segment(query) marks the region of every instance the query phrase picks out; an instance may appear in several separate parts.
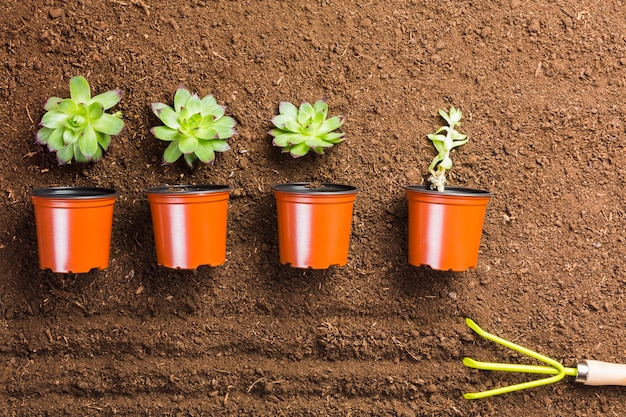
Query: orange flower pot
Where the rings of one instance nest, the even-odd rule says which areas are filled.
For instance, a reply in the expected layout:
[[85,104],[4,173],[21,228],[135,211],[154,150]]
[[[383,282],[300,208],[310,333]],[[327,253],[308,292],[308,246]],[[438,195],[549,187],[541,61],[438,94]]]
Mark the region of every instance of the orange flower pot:
[[178,185],[151,188],[146,191],[151,211],[157,258],[158,264],[172,269],[195,269],[202,265],[217,266],[223,264],[226,259],[226,241],[228,202],[230,187],[226,185]]
[[346,185],[326,184],[319,188],[310,188],[307,183],[289,183],[277,185],[272,188],[276,201],[278,221],[278,227],[280,262],[299,268],[325,269],[333,265],[343,266],[347,263],[353,207],[358,190],[354,187]]
[[414,266],[427,265],[436,270],[464,271],[476,267],[485,212],[491,194],[486,191],[455,187],[447,187],[444,192],[430,190],[428,186],[420,186],[414,185],[406,187],[408,203],[408,262]]
[[85,273],[93,268],[104,269],[109,263],[114,203],[119,193],[112,189],[85,187],[52,187],[32,190],[31,199],[34,206],[40,268],[49,269],[58,273]]

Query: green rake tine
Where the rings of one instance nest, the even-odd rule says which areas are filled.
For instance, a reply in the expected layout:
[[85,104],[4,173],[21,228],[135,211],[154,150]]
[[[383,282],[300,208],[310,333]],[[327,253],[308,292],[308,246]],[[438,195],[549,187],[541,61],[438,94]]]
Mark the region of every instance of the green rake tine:
[[[528,373],[550,375],[555,375],[559,373],[559,370],[551,366],[544,366],[520,364],[511,364],[487,362],[477,361],[471,358],[467,357],[463,359],[463,364],[468,367],[476,369],[494,371],[502,371],[524,373]],[[566,376],[572,376],[576,377],[578,372],[577,368],[564,367]]]
[[[553,359],[484,331],[472,319],[466,318],[466,324],[481,337],[501,345],[549,365],[549,367],[526,365],[492,363],[476,361],[470,358],[464,358],[463,363],[467,366],[478,369],[501,371],[538,373],[546,373],[544,368],[553,368],[554,370],[547,373],[556,375],[545,378],[479,392],[465,393],[463,398],[470,399],[478,399],[501,394],[527,389],[559,382],[567,375],[571,375],[572,368],[565,369],[563,365]],[[486,364],[486,368],[481,368],[482,364]]]

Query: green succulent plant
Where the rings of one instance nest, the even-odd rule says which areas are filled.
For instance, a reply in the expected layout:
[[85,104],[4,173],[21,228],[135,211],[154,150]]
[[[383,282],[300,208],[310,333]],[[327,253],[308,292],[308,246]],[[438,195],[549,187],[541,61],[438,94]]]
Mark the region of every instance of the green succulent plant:
[[343,125],[345,120],[343,116],[336,116],[327,119],[328,111],[328,104],[323,100],[319,100],[312,105],[307,102],[302,103],[299,108],[288,102],[281,102],[279,106],[279,114],[271,120],[275,127],[268,133],[274,137],[273,145],[282,148],[283,153],[290,153],[295,158],[306,155],[310,149],[319,154],[323,154],[325,149],[344,141],[344,133],[334,131]]
[[459,133],[456,129],[460,124],[462,114],[461,110],[451,107],[448,112],[442,109],[439,110],[439,114],[448,124],[448,126],[442,126],[434,133],[427,136],[432,142],[438,153],[432,161],[429,167],[429,171],[431,175],[428,180],[431,184],[430,189],[436,189],[441,192],[445,191],[446,177],[446,171],[452,168],[452,161],[450,157],[451,150],[466,143],[469,139],[466,135]]
[[105,111],[117,104],[121,99],[123,92],[119,89],[111,90],[91,98],[90,86],[83,76],[75,76],[70,79],[70,99],[64,99],[57,97],[50,97],[44,104],[45,113],[40,122],[41,127],[36,134],[35,143],[46,145],[51,152],[55,152],[60,165],[70,163],[74,159],[80,163],[99,160],[110,145],[112,135],[118,135],[122,130],[125,124],[121,119],[122,115],[119,111],[112,114],[105,113]]
[[231,149],[226,140],[236,134],[234,128],[236,121],[232,118],[225,115],[225,108],[219,105],[213,96],[209,95],[201,99],[197,94],[191,94],[185,87],[179,87],[174,96],[174,108],[162,103],[152,103],[152,109],[155,115],[163,122],[165,126],[156,126],[151,129],[152,134],[158,139],[170,142],[163,155],[163,164],[172,164],[182,156],[190,168],[198,158],[202,163],[211,164],[215,161],[215,152],[223,152]]

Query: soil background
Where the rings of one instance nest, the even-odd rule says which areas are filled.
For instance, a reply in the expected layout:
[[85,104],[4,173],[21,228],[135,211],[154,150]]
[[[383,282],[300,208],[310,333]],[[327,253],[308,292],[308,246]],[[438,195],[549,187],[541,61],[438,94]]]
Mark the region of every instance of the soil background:
[[[461,394],[524,381],[533,376],[476,371],[463,367],[462,358],[526,363],[532,361],[479,338],[463,322],[469,316],[487,330],[574,366],[579,358],[626,362],[625,156],[626,10],[623,1],[417,0],[213,1],[195,0],[3,0],[0,21],[0,275],[0,407],[2,416],[215,416],[224,415],[347,416],[626,416],[626,387],[583,387],[568,377],[557,384],[483,400],[466,401]],[[436,110],[452,105],[465,112],[461,130],[472,139],[453,154],[452,185],[491,190],[477,268],[460,274],[407,265],[407,212],[404,185],[423,183],[434,151],[426,136],[442,124]],[[61,275],[39,269],[30,190],[51,185],[93,185],[121,190],[115,210],[110,267],[89,273]],[[324,270],[302,270],[279,265],[274,199],[269,188],[276,183],[312,180],[351,184],[360,188],[355,207],[348,265]],[[223,266],[181,272],[157,266],[146,187],[183,183],[231,185],[227,261]],[[70,76],[85,75],[96,94],[118,87],[126,93],[114,110],[122,110],[127,127],[100,162],[57,166],[56,157],[33,140],[49,96],[68,97]],[[166,145],[148,132],[159,122],[149,109],[152,102],[170,102],[180,84],[202,95],[212,94],[239,123],[229,151],[218,155],[215,164],[188,169],[182,161],[162,167],[161,155]],[[344,114],[346,141],[321,156],[311,155],[295,160],[274,148],[267,133],[281,101],[313,101],[327,98],[331,115]]]

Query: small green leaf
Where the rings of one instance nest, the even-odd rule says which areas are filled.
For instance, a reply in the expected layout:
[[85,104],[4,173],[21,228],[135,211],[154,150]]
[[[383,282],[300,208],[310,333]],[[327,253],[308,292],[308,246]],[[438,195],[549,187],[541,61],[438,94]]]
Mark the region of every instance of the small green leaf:
[[98,132],[96,132],[96,137],[97,135],[98,142],[101,148],[106,151],[109,147],[111,142],[111,135]]
[[292,119],[296,119],[298,115],[298,110],[296,106],[289,102],[281,102],[279,105],[279,113],[282,115],[288,116]]
[[164,152],[163,157],[163,163],[167,164],[175,163],[174,162],[179,159],[182,154],[179,148],[179,141],[174,139],[168,146]]
[[291,156],[295,158],[300,157],[306,155],[308,152],[310,148],[305,143],[301,143],[291,148],[290,152]]
[[60,128],[53,131],[48,139],[48,149],[52,151],[57,151],[61,149],[65,146],[64,139],[64,132],[67,130],[63,128]]
[[66,114],[60,111],[53,110],[46,113],[43,116],[40,124],[45,127],[49,128],[54,129],[61,127],[63,127],[68,118]]
[[123,95],[123,91],[120,89],[114,89],[116,90],[111,90],[93,97],[91,100],[92,103],[96,102],[101,104],[102,108],[105,110],[109,109],[119,103]]
[[440,164],[441,169],[448,170],[452,168],[452,160],[448,157],[444,157]]
[[287,122],[286,122],[283,128],[282,129],[287,131],[294,132],[301,132],[303,129],[297,120],[292,120]]
[[190,168],[193,168],[193,165],[195,161],[197,158],[194,152],[191,154],[184,154],[183,156],[185,161]]
[[291,116],[279,114],[272,118],[271,121],[276,127],[280,128],[284,128],[285,123],[290,122],[288,121],[293,121],[293,118]]
[[433,141],[433,145],[434,145],[439,154],[445,154],[446,151],[444,145],[443,141]]
[[80,76],[75,76],[70,79],[70,92],[72,100],[78,103],[89,104],[91,98],[90,87],[87,81],[84,77]]
[[[278,134],[274,137],[273,144],[275,146],[281,147],[285,147],[291,144],[291,138],[300,134],[292,133],[285,133],[283,134]],[[283,131],[278,131],[279,133]]]
[[98,146],[97,138],[95,132],[91,126],[87,126],[79,137],[78,139],[78,143],[80,151],[88,160],[96,153]]
[[168,105],[158,102],[160,103],[152,103],[151,108],[155,116],[159,117],[159,112],[160,114],[161,109],[166,108],[166,107],[171,109]]
[[290,144],[295,145],[302,143],[305,143],[306,141],[310,136],[302,134],[296,133],[288,140],[290,140]]
[[64,128],[62,137],[64,146],[65,145],[70,145],[76,143],[80,135],[80,133],[72,130],[70,129],[65,129]]
[[213,106],[203,106],[200,114],[202,115],[204,121],[209,123],[213,121],[214,119],[218,119],[225,115],[225,107],[218,105]]
[[172,129],[166,126],[156,126],[151,129],[151,133],[158,139],[166,141],[171,141],[179,138],[179,134],[178,130]]
[[450,107],[449,114],[449,125],[452,127],[459,124],[462,117],[462,111],[453,107]]
[[47,144],[50,136],[54,131],[54,129],[47,128],[45,127],[41,127],[43,128],[39,129],[35,137],[35,143],[40,144]]
[[227,124],[225,125],[217,125],[216,123],[215,127],[214,127],[217,133],[217,138],[222,139],[227,139],[232,137],[235,133],[235,132],[232,127],[228,126]]
[[467,139],[459,141],[453,142],[453,146],[452,144],[451,149],[459,146],[463,145],[468,142],[469,138],[467,138]]
[[57,150],[56,154],[59,165],[62,165],[70,162],[74,156],[73,147],[73,145],[69,145],[61,148]]
[[187,89],[183,87],[179,87],[176,92],[174,98],[174,110],[179,113],[181,109],[186,106],[187,102],[190,98],[191,94]]
[[213,127],[209,127],[205,128],[201,128],[195,131],[195,135],[197,138],[207,140],[214,139],[218,137],[218,133],[216,129]]
[[215,153],[211,142],[215,141],[201,141],[195,151],[195,154],[201,162],[206,163],[212,163],[215,159]]
[[329,132],[331,133],[326,133],[321,136],[323,140],[336,144],[342,142],[344,139],[345,134],[341,132]]
[[90,104],[88,108],[88,118],[91,120],[95,120],[101,117],[104,113],[103,108],[101,104],[97,102],[93,102],[95,103]]
[[327,103],[323,100],[319,100],[314,103],[313,108],[316,113],[322,113],[326,118],[328,111],[328,107]]
[[95,154],[91,157],[91,161],[97,161],[101,159],[103,155],[103,149],[99,147],[98,147]]
[[210,145],[215,152],[224,152],[230,150],[231,148],[227,141],[223,140],[212,140],[208,141],[202,141],[199,143],[206,143],[210,144]]
[[57,110],[59,105],[63,100],[62,98],[56,97],[51,97],[47,99],[43,106],[46,111]]
[[78,162],[81,163],[87,163],[91,159],[86,156],[81,152],[80,147],[78,143],[76,143],[72,145],[68,145],[67,148],[72,148],[73,150],[74,159]]
[[179,147],[180,151],[184,154],[189,154],[195,152],[198,146],[198,140],[196,137],[190,136],[183,136],[179,141]]
[[461,140],[467,138],[467,135],[462,134],[455,130],[451,130],[450,133],[451,137],[454,141]]
[[325,121],[320,128],[318,132],[318,134],[324,134],[332,131],[342,126],[344,122],[345,121],[343,117],[339,116],[335,116]]
[[452,125],[451,120],[448,114],[445,110],[441,109],[440,109],[438,113],[450,126]]
[[428,134],[428,138],[432,141],[435,142],[442,142],[444,141],[446,137],[445,135],[437,134]]
[[305,141],[306,145],[312,148],[318,148],[323,147],[321,148],[327,147],[331,147],[334,145],[332,144],[333,143],[327,142],[317,137],[313,136],[314,137],[308,137]]
[[203,108],[216,107],[214,106],[220,107],[222,107],[217,104],[217,102],[214,96],[212,95],[207,95],[201,100],[202,102],[202,106]]
[[200,98],[196,95],[195,94],[189,98],[184,107],[189,113],[193,115],[198,114],[198,116],[202,108],[202,104]]
[[70,99],[65,99],[60,102],[57,107],[58,111],[60,111],[69,116],[71,116],[77,113],[78,111],[78,107],[76,103],[72,100]]
[[306,124],[309,120],[313,118],[314,114],[314,112],[313,108],[311,104],[307,102],[305,102],[300,105],[297,121],[302,125]]
[[109,114],[103,113],[101,117],[96,120],[92,123],[92,126],[96,131],[111,135],[117,135],[123,130],[124,126],[124,122],[119,118],[115,116]]
[[162,122],[167,126],[173,129],[179,129],[180,127],[178,118],[178,114],[172,109],[168,106],[159,109],[158,113],[157,115]]
[[322,112],[315,112],[313,117],[312,120],[315,125],[319,125],[318,126],[323,124],[326,118],[326,115]]

